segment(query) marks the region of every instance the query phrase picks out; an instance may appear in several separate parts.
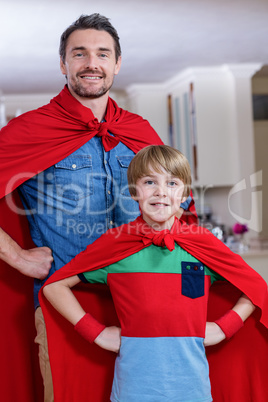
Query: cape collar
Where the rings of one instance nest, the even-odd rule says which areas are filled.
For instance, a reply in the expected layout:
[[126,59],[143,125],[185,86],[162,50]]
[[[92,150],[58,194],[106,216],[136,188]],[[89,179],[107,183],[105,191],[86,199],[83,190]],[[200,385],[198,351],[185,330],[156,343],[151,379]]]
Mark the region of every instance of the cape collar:
[[114,136],[110,135],[108,131],[111,124],[116,123],[120,117],[123,112],[117,105],[109,96],[108,100],[107,107],[105,116],[104,121],[100,122],[95,117],[90,108],[83,105],[71,94],[66,84],[62,91],[55,97],[51,101],[52,104],[55,103],[62,108],[69,114],[72,120],[77,120],[81,124],[88,128],[91,132],[95,132],[95,135],[102,137],[102,142],[106,152],[118,145],[119,139]]
[[145,246],[149,246],[150,244],[154,244],[154,245],[163,247],[167,247],[169,251],[173,251],[175,248],[175,233],[176,237],[180,232],[182,225],[176,216],[171,229],[167,229],[159,231],[154,230],[149,224],[145,222],[141,215],[136,220],[137,227],[139,230],[142,237],[142,241]]

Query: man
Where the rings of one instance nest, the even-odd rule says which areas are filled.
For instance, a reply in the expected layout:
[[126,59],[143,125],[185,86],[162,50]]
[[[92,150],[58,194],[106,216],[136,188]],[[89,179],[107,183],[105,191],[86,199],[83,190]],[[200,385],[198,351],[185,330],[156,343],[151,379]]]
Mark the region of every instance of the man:
[[[107,18],[97,14],[82,16],[62,34],[60,48],[60,65],[62,73],[66,76],[67,85],[59,95],[51,100],[50,104],[31,112],[27,113],[12,121],[2,130],[0,140],[1,157],[3,169],[0,181],[1,197],[18,187],[21,200],[25,209],[30,226],[31,237],[37,247],[29,250],[23,249],[4,231],[0,230],[0,258],[14,268],[28,276],[36,278],[34,289],[37,334],[36,341],[40,344],[39,355],[45,387],[45,401],[53,400],[50,373],[46,347],[45,327],[37,295],[46,278],[64,265],[96,239],[109,228],[117,226],[132,220],[139,214],[138,205],[130,197],[127,186],[127,167],[136,152],[145,145],[163,143],[148,122],[139,117],[121,109],[109,97],[109,91],[113,83],[114,76],[118,74],[121,66],[121,52],[118,34]],[[181,207],[185,210],[190,206],[192,221],[197,220],[191,196]]]

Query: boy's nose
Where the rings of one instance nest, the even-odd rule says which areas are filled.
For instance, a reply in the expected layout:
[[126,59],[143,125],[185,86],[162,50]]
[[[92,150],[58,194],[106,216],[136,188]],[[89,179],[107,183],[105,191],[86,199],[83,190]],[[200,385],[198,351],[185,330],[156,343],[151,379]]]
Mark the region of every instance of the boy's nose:
[[167,196],[167,192],[165,186],[158,185],[156,189],[155,195],[156,193],[156,195],[161,197],[165,197]]

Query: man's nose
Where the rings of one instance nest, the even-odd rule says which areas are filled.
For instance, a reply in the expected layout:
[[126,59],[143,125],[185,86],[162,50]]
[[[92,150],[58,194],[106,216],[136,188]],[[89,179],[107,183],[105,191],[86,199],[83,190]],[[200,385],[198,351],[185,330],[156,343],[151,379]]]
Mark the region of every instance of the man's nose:
[[94,70],[98,68],[97,60],[96,56],[92,55],[88,55],[85,61],[85,65],[87,69],[92,70]]

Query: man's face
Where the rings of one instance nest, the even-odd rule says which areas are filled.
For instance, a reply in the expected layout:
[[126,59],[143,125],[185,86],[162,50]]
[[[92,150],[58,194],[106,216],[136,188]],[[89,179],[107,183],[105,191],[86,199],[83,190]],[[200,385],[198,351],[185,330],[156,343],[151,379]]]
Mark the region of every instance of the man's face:
[[121,64],[121,56],[116,63],[115,50],[115,45],[112,36],[105,31],[100,31],[92,29],[76,30],[70,35],[67,42],[65,62],[61,61],[61,71],[66,77],[69,90],[76,98],[80,97],[93,99],[101,97],[109,91],[113,83],[114,75],[118,74]]

